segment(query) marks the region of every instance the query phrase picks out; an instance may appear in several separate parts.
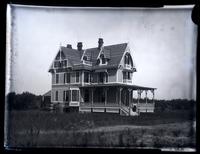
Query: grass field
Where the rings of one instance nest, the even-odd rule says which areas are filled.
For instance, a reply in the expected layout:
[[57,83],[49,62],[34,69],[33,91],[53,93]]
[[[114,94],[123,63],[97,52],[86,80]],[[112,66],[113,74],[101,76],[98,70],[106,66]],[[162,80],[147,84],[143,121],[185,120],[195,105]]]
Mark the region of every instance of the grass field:
[[139,116],[133,117],[121,116],[116,114],[96,113],[52,113],[44,111],[13,111],[10,113],[9,122],[8,143],[9,147],[70,147],[78,146],[81,147],[156,147],[190,147],[194,148],[196,144],[195,140],[196,130],[192,127],[195,120],[193,112],[190,112],[186,110],[178,110],[171,112],[166,112],[143,114]]

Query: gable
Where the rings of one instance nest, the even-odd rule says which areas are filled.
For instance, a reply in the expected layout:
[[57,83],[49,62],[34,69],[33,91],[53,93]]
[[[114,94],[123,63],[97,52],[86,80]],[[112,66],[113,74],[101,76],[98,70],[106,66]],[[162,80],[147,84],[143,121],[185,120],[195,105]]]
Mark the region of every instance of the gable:
[[[100,52],[99,48],[91,48],[87,49],[84,51],[77,51],[79,50],[63,47],[61,47],[59,51],[54,60],[63,59],[67,59],[68,61],[68,66],[73,67],[74,65],[81,64],[81,58],[83,57],[87,57],[87,60],[92,62],[92,64],[94,68],[98,67],[97,61],[100,54]],[[104,46],[102,49],[102,54],[105,56],[103,57],[108,59],[107,66],[110,67],[116,67],[119,65],[122,58],[127,47],[127,43],[121,43],[123,44],[119,44]],[[52,69],[53,64],[50,69]]]

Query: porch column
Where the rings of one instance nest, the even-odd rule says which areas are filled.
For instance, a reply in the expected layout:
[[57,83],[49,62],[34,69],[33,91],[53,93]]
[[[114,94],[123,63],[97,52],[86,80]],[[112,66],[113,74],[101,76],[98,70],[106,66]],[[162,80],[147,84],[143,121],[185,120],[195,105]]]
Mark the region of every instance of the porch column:
[[119,106],[121,106],[121,92],[123,88],[119,88]]
[[138,105],[140,101],[139,102],[141,95],[141,94],[140,90],[137,90],[138,96]]
[[83,89],[81,87],[80,92],[80,102],[83,102],[84,101],[83,96],[84,98]]
[[154,90],[151,90],[152,94],[153,94],[152,101],[154,104]]
[[145,93],[146,103],[147,105],[147,90],[145,90]]
[[95,89],[91,88],[91,104],[93,107],[93,96],[94,90]]
[[128,89],[129,93],[129,116],[130,114],[131,101],[132,99],[131,100],[131,95],[132,89]]
[[107,94],[108,88],[105,88],[105,107],[107,104]]

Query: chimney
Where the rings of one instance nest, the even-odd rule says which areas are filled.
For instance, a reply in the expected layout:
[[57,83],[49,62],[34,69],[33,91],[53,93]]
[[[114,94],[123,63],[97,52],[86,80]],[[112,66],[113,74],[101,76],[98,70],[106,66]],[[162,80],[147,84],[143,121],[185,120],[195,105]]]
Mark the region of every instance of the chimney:
[[103,38],[99,38],[98,43],[98,48],[101,49],[101,46],[102,48],[104,41],[103,43]]
[[72,49],[72,45],[71,44],[67,44],[67,48]]
[[80,51],[82,50],[82,45],[83,47],[82,42],[78,42],[77,45],[77,50]]

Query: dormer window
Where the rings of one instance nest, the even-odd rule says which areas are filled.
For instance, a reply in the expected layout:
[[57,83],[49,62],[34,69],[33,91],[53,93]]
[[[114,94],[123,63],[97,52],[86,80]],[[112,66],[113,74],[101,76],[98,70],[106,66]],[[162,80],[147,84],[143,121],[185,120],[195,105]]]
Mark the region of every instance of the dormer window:
[[124,61],[125,67],[130,69],[134,66],[133,65],[132,59],[130,53],[126,53],[126,55],[124,57]]
[[101,54],[100,57],[101,58],[97,60],[97,63],[101,65],[106,65],[107,64],[107,60],[104,56],[104,54]]
[[85,57],[84,55],[83,60],[87,61],[88,59],[86,55]]

